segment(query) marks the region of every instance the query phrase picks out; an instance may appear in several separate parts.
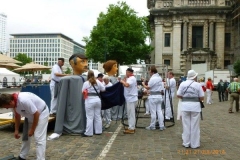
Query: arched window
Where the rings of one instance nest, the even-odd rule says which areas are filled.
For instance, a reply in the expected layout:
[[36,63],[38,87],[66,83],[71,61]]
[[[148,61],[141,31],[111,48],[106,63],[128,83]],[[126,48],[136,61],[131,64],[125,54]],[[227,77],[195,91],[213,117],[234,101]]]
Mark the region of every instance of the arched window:
[[16,86],[16,78],[14,76],[12,79],[12,85],[15,86]]
[[7,78],[5,76],[3,79],[3,87],[7,87],[8,86],[7,83]]

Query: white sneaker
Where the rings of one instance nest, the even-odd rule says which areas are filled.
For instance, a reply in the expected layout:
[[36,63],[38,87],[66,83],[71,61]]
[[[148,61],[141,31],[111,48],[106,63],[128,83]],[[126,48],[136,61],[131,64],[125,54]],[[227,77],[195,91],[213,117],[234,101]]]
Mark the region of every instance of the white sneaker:
[[150,113],[146,113],[144,114],[145,116],[150,115]]
[[160,131],[162,131],[166,129],[165,125],[164,127],[160,127]]
[[156,128],[148,126],[149,127],[144,128],[147,130],[155,130]]
[[107,124],[104,126],[106,130],[108,128],[110,127],[110,124]]

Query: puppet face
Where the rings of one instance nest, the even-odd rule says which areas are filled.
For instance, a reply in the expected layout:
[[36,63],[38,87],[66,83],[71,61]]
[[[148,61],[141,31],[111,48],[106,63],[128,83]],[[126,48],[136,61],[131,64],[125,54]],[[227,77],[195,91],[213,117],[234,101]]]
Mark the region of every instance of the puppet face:
[[110,73],[117,74],[118,68],[117,69],[117,64],[114,64],[111,69],[110,72]]
[[74,64],[74,60],[71,60],[70,65],[71,63],[72,69],[73,67],[74,74],[79,75],[83,73],[83,72],[87,72],[88,70],[88,60],[86,59],[82,59],[78,57],[76,57],[76,64]]

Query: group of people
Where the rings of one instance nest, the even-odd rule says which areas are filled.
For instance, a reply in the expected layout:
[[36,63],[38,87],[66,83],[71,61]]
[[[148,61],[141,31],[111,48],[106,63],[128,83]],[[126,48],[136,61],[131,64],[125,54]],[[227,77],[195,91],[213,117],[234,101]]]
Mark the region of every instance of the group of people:
[[[101,135],[103,131],[103,126],[109,129],[112,120],[116,120],[122,118],[124,114],[123,111],[122,106],[115,106],[107,110],[101,111],[101,103],[100,92],[105,92],[106,87],[110,87],[117,83],[121,83],[124,89],[125,107],[127,112],[128,126],[123,132],[126,134],[135,134],[135,129],[136,115],[135,115],[138,98],[138,86],[137,81],[134,75],[134,71],[131,67],[126,70],[126,76],[122,79],[116,77],[117,69],[117,62],[113,60],[108,60],[103,66],[103,67],[107,75],[99,74],[96,78],[93,71],[89,70],[86,78],[84,81],[82,89],[83,94],[86,94],[85,98],[86,122],[86,129],[82,136],[85,137],[91,137],[94,135]],[[21,151],[19,155],[20,160],[25,159],[30,149],[30,140],[32,136],[35,138],[36,144],[37,159],[41,160],[45,160],[46,140],[47,127],[48,121],[48,117],[57,114],[57,100],[54,94],[55,87],[59,82],[61,77],[69,75],[62,73],[62,67],[64,64],[64,58],[59,58],[57,64],[52,67],[50,88],[52,97],[50,110],[43,100],[33,93],[23,92],[11,94],[0,94],[0,108],[12,108],[15,114],[15,138],[20,138],[19,133],[19,125],[21,120],[21,116],[26,117],[28,126],[24,131],[28,131],[23,136],[23,141]],[[182,145],[187,148],[187,147],[196,148],[200,147],[200,117],[201,107],[199,102],[204,100],[204,94],[203,83],[197,83],[197,73],[193,70],[189,70],[187,76],[187,80],[182,82],[179,86],[177,92],[177,96],[181,101],[180,113],[183,127],[182,139],[183,141]],[[147,110],[149,110],[151,117],[150,124],[145,128],[148,130],[155,130],[157,118],[159,123],[159,130],[162,131],[166,129],[164,125],[164,120],[170,120],[173,116],[173,100],[176,90],[176,83],[173,72],[169,72],[165,83],[154,65],[149,68],[150,80],[146,83],[142,81],[142,85],[145,91],[148,95],[146,102]],[[238,102],[239,98],[240,86],[235,77],[234,82],[230,83],[226,89],[231,94],[230,96],[231,104],[235,99],[236,103],[236,111],[239,111],[239,107]],[[70,62],[75,64],[74,74],[80,74],[87,70],[87,61],[86,57],[77,56],[77,58],[69,59]],[[207,99],[207,103],[212,104],[210,95],[214,89],[210,78],[206,84]],[[229,113],[232,113],[232,104],[229,109]],[[165,110],[162,109],[163,101],[165,105]],[[220,83],[218,88],[222,87],[222,83]],[[105,121],[105,125],[103,125],[103,118]]]

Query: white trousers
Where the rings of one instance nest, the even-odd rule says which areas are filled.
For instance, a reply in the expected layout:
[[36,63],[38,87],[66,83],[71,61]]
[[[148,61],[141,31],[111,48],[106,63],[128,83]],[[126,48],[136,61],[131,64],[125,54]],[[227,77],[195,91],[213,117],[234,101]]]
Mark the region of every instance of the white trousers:
[[186,111],[182,111],[182,118],[183,134],[182,133],[183,146],[188,147],[195,148],[200,147],[200,112],[194,112]]
[[145,101],[146,113],[150,113],[150,112],[149,99],[146,99]]
[[209,89],[206,90],[207,98],[207,103],[206,101],[207,104],[212,103],[212,91]]
[[172,111],[171,106],[170,99],[171,98],[172,103],[173,105],[173,101],[174,93],[171,93],[171,96],[172,97],[169,97],[169,96],[168,92],[166,95],[165,108],[165,118],[168,119],[172,118],[173,116],[172,115]]
[[[48,117],[45,118],[40,120],[39,120],[33,136],[34,136],[35,141],[36,145],[36,150],[37,160],[45,160],[46,141],[47,134],[48,118]],[[27,141],[22,141],[22,145],[20,153],[20,157],[26,159],[28,153],[30,149],[31,140],[31,136],[30,138],[29,136]],[[29,129],[30,129],[32,125],[32,123],[28,123]]]
[[108,110],[102,110],[102,114],[104,119],[106,120],[106,124],[110,124],[111,122],[111,109],[106,109]]
[[158,116],[159,126],[160,127],[164,127],[164,122],[163,124],[164,118],[161,107],[162,100],[159,98],[149,98],[150,111],[151,115],[151,119],[150,126],[151,128],[155,128],[156,120],[156,115]]
[[128,125],[129,125],[128,129],[131,130],[135,130],[136,117],[135,116],[135,110],[137,103],[137,101],[133,102],[126,102],[126,106],[128,118]]
[[50,84],[51,98],[50,112],[50,114],[56,113],[57,109],[57,98],[54,98],[54,90],[55,86],[51,86]]
[[97,102],[89,103],[85,103],[86,116],[87,120],[86,130],[85,135],[92,136],[93,134],[93,126],[94,128],[95,134],[101,134],[102,132],[102,127],[101,110],[101,102],[99,101]]

